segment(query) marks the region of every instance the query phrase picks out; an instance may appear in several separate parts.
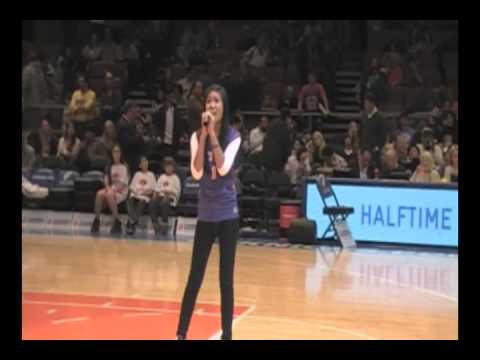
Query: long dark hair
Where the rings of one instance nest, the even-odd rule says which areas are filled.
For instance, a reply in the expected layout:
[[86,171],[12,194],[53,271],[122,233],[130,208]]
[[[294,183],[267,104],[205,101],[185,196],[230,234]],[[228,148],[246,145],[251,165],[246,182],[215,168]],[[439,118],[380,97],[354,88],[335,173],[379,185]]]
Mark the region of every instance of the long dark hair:
[[226,146],[228,145],[227,140],[228,131],[230,127],[230,121],[229,104],[228,97],[226,91],[223,86],[216,84],[212,84],[207,90],[205,94],[205,102],[210,93],[214,91],[220,94],[222,100],[223,106],[223,116],[221,122],[220,132],[219,136],[219,140],[222,150],[225,150]]
[[129,166],[125,163],[123,155],[123,151],[119,143],[115,143],[109,153],[110,160],[105,170],[108,180],[110,187],[112,184],[111,171],[113,164],[114,166],[113,151],[117,146],[120,150],[121,154],[120,159],[120,163],[126,166],[127,170],[127,173],[130,174]]
[[[219,138],[219,142],[222,149],[224,151],[228,144],[228,133],[231,129],[230,122],[229,103],[228,98],[226,91],[222,86],[217,84],[213,84],[206,90],[205,95],[205,103],[209,94],[214,91],[218,93],[222,99],[223,107],[223,115],[221,120],[221,124]],[[204,166],[206,170],[208,162],[207,158],[207,146],[205,147]],[[207,144],[211,140],[207,139]]]

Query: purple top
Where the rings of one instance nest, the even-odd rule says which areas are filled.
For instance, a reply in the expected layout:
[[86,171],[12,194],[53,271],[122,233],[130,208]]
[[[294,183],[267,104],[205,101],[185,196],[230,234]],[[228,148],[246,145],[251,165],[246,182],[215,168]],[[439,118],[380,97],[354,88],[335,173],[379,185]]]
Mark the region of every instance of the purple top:
[[241,142],[240,134],[234,129],[229,127],[227,131],[227,145],[224,151],[224,163],[221,169],[216,168],[211,147],[209,142],[207,142],[207,150],[206,163],[203,171],[199,172],[194,169],[193,165],[193,161],[198,148],[198,141],[196,133],[192,133],[191,144],[191,167],[193,179],[200,180],[198,211],[198,220],[216,222],[225,220],[234,219],[239,217],[235,181],[236,174],[233,168],[233,164]]

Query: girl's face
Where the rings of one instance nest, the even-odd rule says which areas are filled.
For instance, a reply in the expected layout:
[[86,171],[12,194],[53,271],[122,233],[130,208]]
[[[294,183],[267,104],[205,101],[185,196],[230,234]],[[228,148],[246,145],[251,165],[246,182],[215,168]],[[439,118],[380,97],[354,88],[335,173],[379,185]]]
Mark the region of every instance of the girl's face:
[[148,171],[148,166],[149,164],[147,159],[146,158],[142,158],[140,162],[139,166],[141,170],[141,171],[146,172]]
[[166,164],[164,169],[166,174],[168,175],[172,175],[174,171],[174,169],[173,165],[169,164],[167,166]]
[[223,117],[224,107],[222,99],[220,94],[216,91],[211,91],[208,95],[206,101],[206,111],[210,112],[213,116],[216,123],[221,121]]
[[120,163],[121,159],[121,151],[119,147],[117,146],[115,146],[112,150],[112,154],[113,162],[116,164]]

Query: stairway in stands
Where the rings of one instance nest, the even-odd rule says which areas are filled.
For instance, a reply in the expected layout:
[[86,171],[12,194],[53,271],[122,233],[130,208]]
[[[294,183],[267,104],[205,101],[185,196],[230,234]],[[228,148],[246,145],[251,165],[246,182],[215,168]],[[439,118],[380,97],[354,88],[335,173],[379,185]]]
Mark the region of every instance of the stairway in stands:
[[356,87],[361,78],[362,62],[360,54],[347,54],[342,64],[336,73],[336,83],[335,112],[342,113],[358,113],[361,109],[360,104],[358,104],[356,97]]

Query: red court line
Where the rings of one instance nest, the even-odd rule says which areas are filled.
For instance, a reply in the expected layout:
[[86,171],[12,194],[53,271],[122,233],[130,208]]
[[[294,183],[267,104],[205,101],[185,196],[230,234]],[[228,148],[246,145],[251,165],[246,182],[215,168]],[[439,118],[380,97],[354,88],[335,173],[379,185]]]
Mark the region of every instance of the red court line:
[[[109,340],[130,339],[174,339],[179,313],[180,304],[178,301],[123,298],[117,297],[30,292],[22,292],[22,339],[26,340],[35,339],[101,339]],[[188,334],[188,339],[207,339],[219,331],[221,327],[220,305],[197,303]],[[234,319],[245,313],[250,308],[246,306],[234,306]]]

